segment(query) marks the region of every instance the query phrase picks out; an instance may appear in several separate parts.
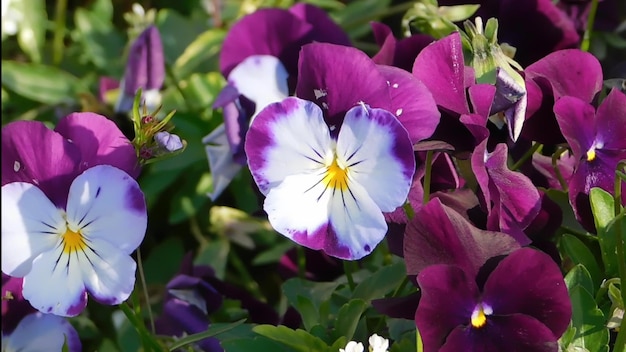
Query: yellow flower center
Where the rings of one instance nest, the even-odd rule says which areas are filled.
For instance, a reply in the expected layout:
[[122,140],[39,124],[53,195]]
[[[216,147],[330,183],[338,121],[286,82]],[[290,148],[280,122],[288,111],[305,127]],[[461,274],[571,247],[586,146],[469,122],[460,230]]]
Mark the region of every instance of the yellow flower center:
[[63,251],[68,254],[70,254],[76,251],[82,251],[86,248],[86,244],[82,235],[80,232],[74,232],[68,228],[63,236],[63,241],[64,247]]
[[488,315],[492,314],[492,310],[490,306],[483,307],[483,305],[482,304],[478,304],[472,313],[471,318],[471,325],[475,328],[481,328],[486,324],[487,320],[487,315]]
[[331,165],[327,167],[326,174],[323,180],[323,182],[326,186],[334,189],[338,189],[345,192],[348,188],[348,169],[342,167],[338,165],[336,156]]
[[596,155],[595,148],[592,148],[588,150],[586,154],[587,156],[587,161],[589,162],[593,161],[596,157]]

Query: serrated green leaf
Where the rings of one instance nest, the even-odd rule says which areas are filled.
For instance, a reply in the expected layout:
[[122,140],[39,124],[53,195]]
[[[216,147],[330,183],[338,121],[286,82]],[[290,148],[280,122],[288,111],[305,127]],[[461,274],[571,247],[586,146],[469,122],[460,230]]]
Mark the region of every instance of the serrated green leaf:
[[320,339],[301,329],[293,330],[284,326],[263,325],[259,325],[253,328],[253,331],[261,335],[291,347],[294,351],[307,352],[321,352],[326,351],[329,349],[327,344]]
[[609,332],[605,325],[606,321],[603,313],[598,307],[592,296],[581,286],[575,286],[570,293],[573,311],[572,318],[572,326],[577,329],[570,346],[584,348],[590,351],[604,352],[608,352]]
[[355,332],[361,316],[369,306],[363,299],[352,299],[340,308],[335,324],[335,337],[345,336],[347,340],[351,340]]
[[604,276],[594,256],[588,247],[579,239],[572,235],[564,234],[561,239],[560,243],[569,257],[570,257],[575,264],[582,264],[588,271],[592,278],[594,287],[599,287],[600,284]]
[[570,292],[574,287],[579,286],[583,287],[586,291],[592,295],[595,295],[596,289],[594,285],[590,274],[588,270],[582,264],[578,264],[568,272],[564,279],[567,287]]
[[352,298],[359,298],[368,301],[377,298],[381,298],[386,294],[394,289],[403,281],[406,276],[406,268],[404,262],[399,262],[383,267],[357,285],[353,293]]
[[46,4],[44,0],[22,0],[17,2],[21,8],[22,18],[19,24],[19,31],[17,35],[19,44],[22,50],[28,55],[32,62],[41,63],[43,55],[42,52],[45,41],[45,34],[47,21]]
[[12,61],[2,60],[2,85],[12,91],[25,97],[41,103],[53,105],[64,103],[74,103],[77,99],[77,93],[88,91],[76,77],[58,68],[45,65],[30,63],[21,63]]
[[173,69],[179,79],[185,78],[193,72],[199,65],[207,62],[220,51],[223,40],[226,34],[225,30],[217,29],[212,29],[206,31],[195,38],[193,42],[187,46],[182,54],[175,62],[173,66]]
[[593,187],[590,191],[589,195],[591,204],[592,211],[594,218],[595,224],[598,231],[605,228],[610,221],[614,218],[614,200],[612,195],[604,190],[598,187]]

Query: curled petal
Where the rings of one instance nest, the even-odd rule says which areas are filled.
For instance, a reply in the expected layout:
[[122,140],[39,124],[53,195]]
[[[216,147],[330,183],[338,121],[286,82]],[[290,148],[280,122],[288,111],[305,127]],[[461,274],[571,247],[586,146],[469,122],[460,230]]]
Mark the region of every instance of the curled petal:
[[208,195],[212,200],[217,199],[243,167],[242,165],[234,159],[230,145],[228,141],[226,129],[223,123],[201,141],[205,144],[205,149],[208,159],[212,177],[213,189]]
[[65,344],[69,352],[79,352],[83,349],[77,332],[71,324],[64,318],[51,314],[34,313],[25,317],[10,336],[3,336],[3,350],[12,351],[62,351]]

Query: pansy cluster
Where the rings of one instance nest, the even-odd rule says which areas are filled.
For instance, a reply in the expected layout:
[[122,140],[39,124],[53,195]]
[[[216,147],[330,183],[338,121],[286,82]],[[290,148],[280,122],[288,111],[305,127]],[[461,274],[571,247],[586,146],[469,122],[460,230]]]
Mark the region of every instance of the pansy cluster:
[[[610,13],[614,2],[532,0],[448,1],[422,0],[398,5],[352,22],[306,2],[289,2],[285,8],[251,6],[247,1],[236,11],[218,1],[205,6],[213,27],[184,49],[168,31],[184,22],[170,11],[146,11],[136,4],[126,18],[131,27],[125,69],[106,71],[121,76],[121,83],[102,74],[98,106],[102,113],[76,111],[49,123],[24,120],[3,124],[1,141],[2,350],[83,350],[84,317],[115,331],[116,347],[126,350],[128,324],[133,327],[142,350],[395,352],[522,351],[537,352],[626,350],[625,302],[626,258],[626,108],[625,79],[612,77],[596,54],[588,52],[593,20],[608,31],[622,31]],[[402,11],[403,38],[386,22],[368,22]],[[181,109],[184,138],[172,132],[172,109]],[[194,73],[178,79],[205,59],[215,66],[215,72]],[[138,249],[146,238],[151,250],[147,276]],[[336,7],[362,10],[363,2],[328,1]],[[92,305],[115,306],[106,320],[95,316],[103,309]],[[217,41],[220,49],[209,55],[199,48]],[[87,10],[76,15],[78,25],[86,24]],[[375,43],[364,43],[358,31],[369,34]],[[93,7],[110,15],[104,0]],[[93,29],[104,36],[107,27],[101,23]],[[176,155],[174,163],[151,164]],[[208,204],[208,221],[199,205]],[[189,220],[189,237],[180,218]],[[201,171],[201,180],[189,181]]]

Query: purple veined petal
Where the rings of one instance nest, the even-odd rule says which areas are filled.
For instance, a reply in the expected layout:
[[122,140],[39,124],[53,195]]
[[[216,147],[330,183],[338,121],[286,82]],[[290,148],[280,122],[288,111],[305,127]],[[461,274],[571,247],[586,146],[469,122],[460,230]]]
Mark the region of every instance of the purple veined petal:
[[68,228],[74,232],[80,232],[87,242],[98,239],[106,241],[117,248],[123,253],[130,254],[138,247],[144,237],[147,226],[147,213],[144,195],[136,181],[122,170],[108,165],[99,165],[85,171],[74,180],[69,192],[67,208],[67,218]]
[[78,169],[81,157],[79,149],[61,135],[47,128],[43,123],[34,121],[16,121],[8,124],[2,128],[2,185],[12,182],[25,182],[37,185],[57,207],[64,207],[71,182],[79,172]]
[[313,102],[322,108],[328,125],[337,127],[341,126],[345,113],[357,104],[362,102],[374,108],[391,109],[391,102],[386,79],[379,71],[376,64],[363,52],[355,48],[323,43],[314,43],[303,46],[300,52],[299,69],[299,76],[296,91],[297,97]]
[[346,166],[348,179],[362,186],[380,209],[384,212],[391,212],[403,204],[407,198],[415,169],[415,158],[412,146],[406,130],[390,112],[382,109],[370,109],[367,105],[361,104],[349,110],[345,117],[344,121],[338,136],[336,149],[338,160]]
[[166,151],[171,153],[181,149],[185,146],[184,145],[179,136],[165,131],[162,131],[155,133],[154,138],[158,145]]
[[471,85],[468,89],[468,94],[470,101],[472,105],[472,109],[474,113],[483,117],[488,117],[492,114],[491,110],[494,103],[496,88],[495,86],[488,84],[477,84]]
[[547,327],[536,319],[522,314],[514,314],[505,316],[489,316],[487,325],[479,330],[467,327],[458,327],[451,331],[442,347],[436,352],[480,351],[489,352],[499,352],[503,351],[516,352],[557,352],[559,347],[557,339]]
[[246,58],[231,71],[228,77],[229,84],[236,88],[239,93],[255,103],[255,111],[252,118],[268,105],[274,102],[280,102],[289,95],[287,82],[288,74],[285,68],[278,58],[268,55],[254,55]]
[[304,21],[312,25],[312,29],[308,39],[312,42],[323,42],[347,46],[351,46],[351,40],[344,30],[332,20],[325,11],[313,5],[304,3],[295,3],[288,11]]
[[283,64],[289,74],[295,76],[297,69],[298,50],[306,41],[308,35],[312,28],[312,25],[303,21],[295,15],[284,9],[267,9],[258,10],[242,18],[232,26],[224,40],[220,56],[220,70],[226,78],[234,68],[249,56],[258,55],[269,55],[277,57]]
[[416,59],[413,68],[413,75],[426,85],[431,92],[437,104],[441,107],[459,114],[468,113],[469,111],[465,95],[466,83],[466,71],[462,49],[460,34],[456,32],[448,36],[434,42],[422,50]]
[[547,55],[541,59],[529,66],[524,71],[526,80],[531,79],[543,78],[548,80],[551,84],[554,98],[558,100],[562,97],[569,96],[578,98],[586,102],[590,102],[601,89],[603,84],[602,77],[602,69],[598,59],[591,54],[577,49],[566,49],[557,51]]
[[[483,301],[489,303],[492,307],[495,315],[505,315],[519,313],[533,317],[549,328],[556,337],[560,337],[566,330],[572,314],[572,307],[562,273],[554,261],[545,253],[529,248],[522,248],[512,253],[500,262],[488,278],[483,289]],[[515,278],[514,283],[510,278]]]
[[266,195],[272,188],[278,186],[288,175],[303,174],[317,172],[324,167],[324,160],[332,155],[332,144],[328,126],[324,122],[322,110],[312,102],[292,97],[286,99],[279,103],[271,104],[258,115],[252,123],[246,136],[245,147],[249,167],[253,177],[261,192]]
[[378,67],[385,77],[388,83],[388,88],[391,99],[391,110],[388,110],[393,113],[408,132],[412,145],[424,139],[431,137],[439,122],[441,116],[434,99],[427,87],[408,72],[401,69],[390,66],[385,66],[379,65]]
[[626,94],[623,93],[614,87],[602,102],[598,108],[596,114],[596,140],[603,145],[603,149],[609,149],[626,153]]
[[82,351],[82,345],[77,332],[71,324],[64,318],[51,314],[34,313],[25,317],[10,336],[3,336],[3,350],[12,351],[61,351],[66,343],[69,352],[78,352]]
[[23,286],[23,295],[31,304],[35,308],[44,313],[50,313],[61,316],[70,317],[80,314],[87,305],[87,294],[81,273],[79,262],[76,258],[71,258],[69,253],[65,252],[63,244],[59,243],[55,248],[39,255],[33,262],[31,271],[24,277]]
[[421,271],[417,278],[422,294],[415,316],[416,324],[422,338],[425,352],[437,352],[444,343],[450,331],[461,325],[469,325],[473,308],[479,300],[479,292],[473,277],[458,267],[451,265],[432,265]]
[[[580,160],[577,165],[575,170],[568,181],[569,199],[576,215],[579,220],[586,218],[586,211],[590,204],[588,198],[591,188],[595,187],[599,187],[612,194],[614,194],[615,170],[620,161],[626,159],[626,151],[617,152],[613,151],[596,150],[596,158],[590,162],[585,159]],[[626,204],[626,195],[622,192],[622,199]],[[589,218],[589,223],[592,223],[591,218]]]
[[15,277],[23,277],[31,271],[33,260],[41,254],[54,248],[59,243],[59,236],[63,234],[65,229],[65,221],[60,211],[46,196],[41,190],[32,184],[20,182],[14,182],[3,186],[1,199],[2,205],[2,244],[1,248],[2,272]]
[[520,86],[505,70],[498,68],[497,71],[496,88],[496,92],[493,105],[492,104],[491,115],[502,111],[505,116],[510,138],[515,142],[519,137],[525,121],[527,102],[527,96],[525,87]]
[[378,22],[371,22],[370,24],[376,42],[380,48],[378,52],[371,58],[376,64],[393,66],[395,56],[395,52],[397,44],[397,40],[394,36],[391,29],[386,24]]
[[[507,164],[507,144],[501,143],[496,146],[493,152],[488,154],[485,165],[490,181],[489,190],[495,207],[489,212],[487,228],[491,230],[499,230],[512,236],[522,245],[530,244],[530,240],[522,231],[527,227],[537,215],[541,207],[540,196],[536,188],[527,176],[520,173],[509,170]],[[484,188],[482,192],[487,192]]]
[[138,177],[141,170],[138,164],[135,150],[131,143],[120,130],[115,123],[103,116],[94,113],[84,112],[73,113],[62,119],[56,126],[55,131],[71,141],[80,150],[82,159],[80,166],[80,172],[97,165],[109,165],[114,166],[124,171],[129,174],[134,178]]
[[448,207],[443,205],[438,198],[433,198],[417,212],[407,226],[404,238],[404,256],[407,267],[407,274],[412,275],[418,274],[430,265],[443,264],[455,265],[460,267],[470,275],[475,275],[487,259],[495,256],[507,254],[517,249],[519,245],[511,236],[498,232],[480,230],[474,226],[460,214]]
[[165,63],[162,43],[159,31],[156,26],[151,25],[142,32],[132,44],[129,52],[128,61],[123,80],[123,90],[127,95],[134,96],[139,88],[146,90],[154,89],[158,90],[162,87],[165,77]]
[[228,141],[224,124],[219,126],[202,140],[205,145],[205,149],[209,163],[209,167],[211,171],[213,186],[213,190],[207,194],[214,201],[219,197],[242,168],[242,165],[234,160],[230,145]]
[[128,299],[134,288],[135,278],[136,263],[129,255],[106,240],[101,238],[92,238],[88,240],[88,247],[81,251],[76,251],[71,260],[76,260],[87,290],[98,302],[108,305],[116,305],[121,303]]
[[[587,151],[593,146],[597,131],[595,112],[594,108],[589,104],[575,97],[566,96],[558,100],[554,106],[554,112],[563,135],[567,141],[576,159],[586,158]],[[585,125],[585,129],[580,127]]]

